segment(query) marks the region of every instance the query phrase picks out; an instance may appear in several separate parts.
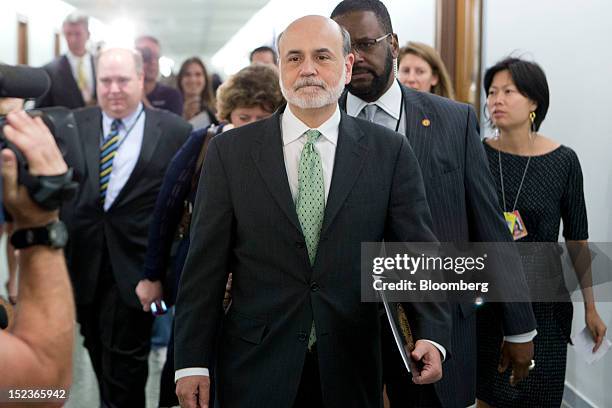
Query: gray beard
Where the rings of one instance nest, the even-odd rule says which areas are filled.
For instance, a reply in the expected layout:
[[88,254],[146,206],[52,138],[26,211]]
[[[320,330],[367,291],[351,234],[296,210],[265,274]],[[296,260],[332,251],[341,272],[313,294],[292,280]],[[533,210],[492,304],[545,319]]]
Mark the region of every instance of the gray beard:
[[296,91],[292,89],[290,90],[284,86],[282,79],[279,80],[281,91],[288,103],[302,109],[315,109],[337,103],[344,90],[346,78],[346,72],[343,70],[342,76],[336,85],[330,89],[324,89],[322,94],[309,96],[306,97],[298,95]]

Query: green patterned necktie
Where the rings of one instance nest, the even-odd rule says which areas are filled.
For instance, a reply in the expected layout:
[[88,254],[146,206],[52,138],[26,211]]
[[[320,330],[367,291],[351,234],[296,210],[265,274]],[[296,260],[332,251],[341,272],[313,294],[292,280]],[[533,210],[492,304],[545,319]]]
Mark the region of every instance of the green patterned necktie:
[[298,216],[305,239],[311,265],[313,265],[315,260],[323,218],[325,205],[325,193],[323,173],[320,155],[313,145],[321,134],[319,131],[312,129],[306,132],[307,140],[304,146],[300,157],[298,173],[298,195],[296,206]]
[[[318,130],[311,129],[306,132],[307,140],[304,146],[300,157],[298,173],[298,195],[296,206],[298,216],[305,239],[309,257],[310,264],[314,265],[323,220],[325,205],[325,191],[323,173],[320,155],[315,148],[314,144],[321,134]],[[316,334],[313,320],[308,342],[308,349],[311,350],[313,345],[316,341]]]

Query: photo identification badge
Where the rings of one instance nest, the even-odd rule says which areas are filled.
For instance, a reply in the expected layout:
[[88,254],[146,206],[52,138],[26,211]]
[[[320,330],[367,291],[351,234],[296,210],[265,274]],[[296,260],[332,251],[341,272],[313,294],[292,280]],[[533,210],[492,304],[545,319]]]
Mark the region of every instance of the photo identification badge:
[[517,210],[511,212],[504,212],[504,217],[506,221],[508,227],[515,241],[523,238],[528,235],[526,228],[519,211]]

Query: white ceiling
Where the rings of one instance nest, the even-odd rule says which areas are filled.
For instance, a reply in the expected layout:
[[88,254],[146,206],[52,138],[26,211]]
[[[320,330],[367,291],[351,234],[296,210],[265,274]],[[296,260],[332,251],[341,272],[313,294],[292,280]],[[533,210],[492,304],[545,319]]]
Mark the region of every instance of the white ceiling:
[[259,10],[266,4],[269,0],[66,0],[81,11],[108,24],[119,18],[127,18],[135,24],[136,35],[147,34],[156,36],[162,44],[162,53],[176,60],[178,64],[185,58],[195,55],[208,59],[219,49]]

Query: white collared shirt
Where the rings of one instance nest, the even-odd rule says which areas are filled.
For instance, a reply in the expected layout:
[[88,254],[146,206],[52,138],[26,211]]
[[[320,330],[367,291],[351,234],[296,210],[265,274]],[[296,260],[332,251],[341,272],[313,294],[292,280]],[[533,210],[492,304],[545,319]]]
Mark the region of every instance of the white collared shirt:
[[[288,105],[281,118],[281,131],[283,143],[283,151],[286,171],[294,204],[297,200],[298,196],[298,173],[300,156],[307,139],[305,132],[311,129],[293,114],[293,113]],[[316,129],[322,134],[316,141],[314,145],[316,150],[320,155],[324,179],[325,195],[325,202],[327,202],[332,177],[336,148],[338,140],[340,119],[341,115],[337,105],[335,112],[329,119]]]
[[383,110],[397,121],[401,116],[401,111],[402,91],[398,82],[394,80],[394,84],[377,100],[370,103],[366,102],[349,92],[347,96],[346,110],[349,115],[356,118],[366,105],[376,105]]
[[[139,158],[143,140],[145,119],[146,114],[143,110],[143,106],[140,102],[137,108],[133,113],[121,119],[122,123],[119,128],[120,144],[116,155],[113,160],[112,169],[109,182],[106,193],[104,205],[105,212],[110,208],[129,178]],[[100,138],[100,147],[103,139],[110,133],[111,125],[114,119],[103,112],[102,115],[102,127],[104,136]]]
[[78,65],[81,58],[83,62],[83,69],[87,84],[87,93],[83,93],[83,96],[86,103],[90,101],[86,100],[93,97],[95,91],[94,86],[95,81],[94,80],[92,62],[92,56],[88,51],[81,57],[76,56],[69,51],[68,51],[66,55],[68,60],[71,67],[72,74],[78,86]]

